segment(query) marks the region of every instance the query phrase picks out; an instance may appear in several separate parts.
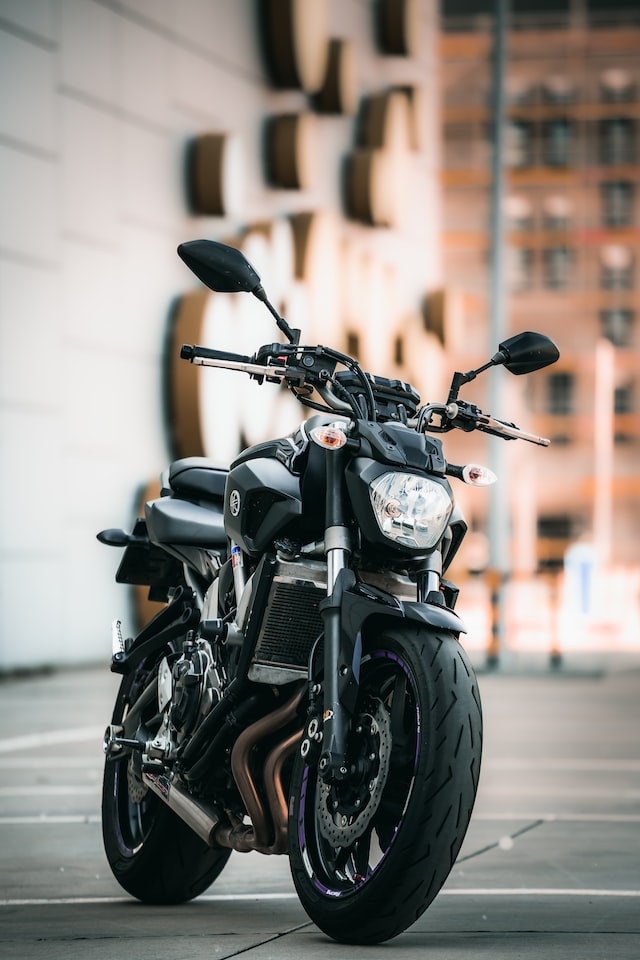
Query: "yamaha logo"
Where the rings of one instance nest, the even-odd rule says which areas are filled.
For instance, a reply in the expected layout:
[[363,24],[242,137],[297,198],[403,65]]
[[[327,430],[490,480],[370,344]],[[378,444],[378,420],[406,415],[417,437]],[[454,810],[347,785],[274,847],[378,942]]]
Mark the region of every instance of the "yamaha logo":
[[240,513],[241,501],[240,494],[238,490],[235,489],[231,491],[229,498],[229,504],[230,512],[233,517],[237,517]]

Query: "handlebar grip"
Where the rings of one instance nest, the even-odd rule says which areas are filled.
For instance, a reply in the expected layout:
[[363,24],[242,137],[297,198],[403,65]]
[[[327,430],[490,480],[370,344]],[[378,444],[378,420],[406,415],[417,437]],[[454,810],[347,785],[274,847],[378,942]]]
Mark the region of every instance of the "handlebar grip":
[[215,350],[195,345],[182,344],[179,358],[192,361],[196,358],[237,362],[244,363],[248,363],[252,362],[252,357],[224,351]]

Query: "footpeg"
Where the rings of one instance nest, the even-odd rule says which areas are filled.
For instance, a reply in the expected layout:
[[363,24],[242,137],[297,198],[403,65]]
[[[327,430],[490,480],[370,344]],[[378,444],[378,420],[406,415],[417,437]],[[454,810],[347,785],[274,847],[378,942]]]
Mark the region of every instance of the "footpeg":
[[121,737],[120,735],[123,731],[123,726],[110,724],[105,731],[103,742],[103,750],[106,756],[112,756],[121,752],[126,749],[142,752],[145,748],[145,744],[139,741]]

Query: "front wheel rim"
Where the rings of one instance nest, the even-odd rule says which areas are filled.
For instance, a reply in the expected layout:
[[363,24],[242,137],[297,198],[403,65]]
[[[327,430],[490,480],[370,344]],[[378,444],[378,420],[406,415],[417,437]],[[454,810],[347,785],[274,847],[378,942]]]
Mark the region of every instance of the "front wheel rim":
[[[346,799],[325,786],[318,778],[315,766],[306,763],[302,776],[297,827],[299,844],[305,871],[314,887],[323,895],[334,900],[350,896],[374,878],[380,871],[397,837],[408,809],[415,782],[418,761],[421,751],[421,725],[420,708],[412,672],[402,656],[387,650],[375,650],[363,658],[360,693],[364,708],[355,713],[365,716],[373,698],[380,702],[386,713],[392,740],[385,782],[376,799],[376,809],[361,813],[369,818],[364,830],[353,829],[358,820],[352,803],[347,809]],[[338,821],[335,831],[320,829],[319,821],[329,815],[321,805],[338,802],[333,821]],[[341,846],[339,826],[341,803],[347,820]],[[384,747],[380,747],[379,761],[383,761]]]

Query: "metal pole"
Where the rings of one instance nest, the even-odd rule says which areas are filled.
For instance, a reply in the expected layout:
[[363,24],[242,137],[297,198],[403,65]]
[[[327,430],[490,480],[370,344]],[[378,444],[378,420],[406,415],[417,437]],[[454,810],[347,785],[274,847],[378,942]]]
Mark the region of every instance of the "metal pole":
[[[492,355],[505,337],[504,230],[504,172],[506,24],[508,12],[508,0],[494,0],[492,103],[492,133],[493,145],[491,171],[490,235],[490,335],[489,350]],[[499,481],[491,490],[489,520],[491,616],[492,629],[487,658],[489,666],[497,666],[504,647],[504,587],[508,566],[509,516],[509,493],[504,442],[496,438],[490,438],[490,463]],[[490,411],[498,416],[505,415],[502,406],[502,387],[504,372],[499,368],[491,370],[490,391]]]
[[614,451],[613,442],[614,435],[615,363],[615,351],[611,342],[602,338],[596,343],[595,364],[595,399],[594,431],[595,489],[593,519],[593,537],[600,573],[606,572],[611,560],[612,526],[613,508],[612,491]]

